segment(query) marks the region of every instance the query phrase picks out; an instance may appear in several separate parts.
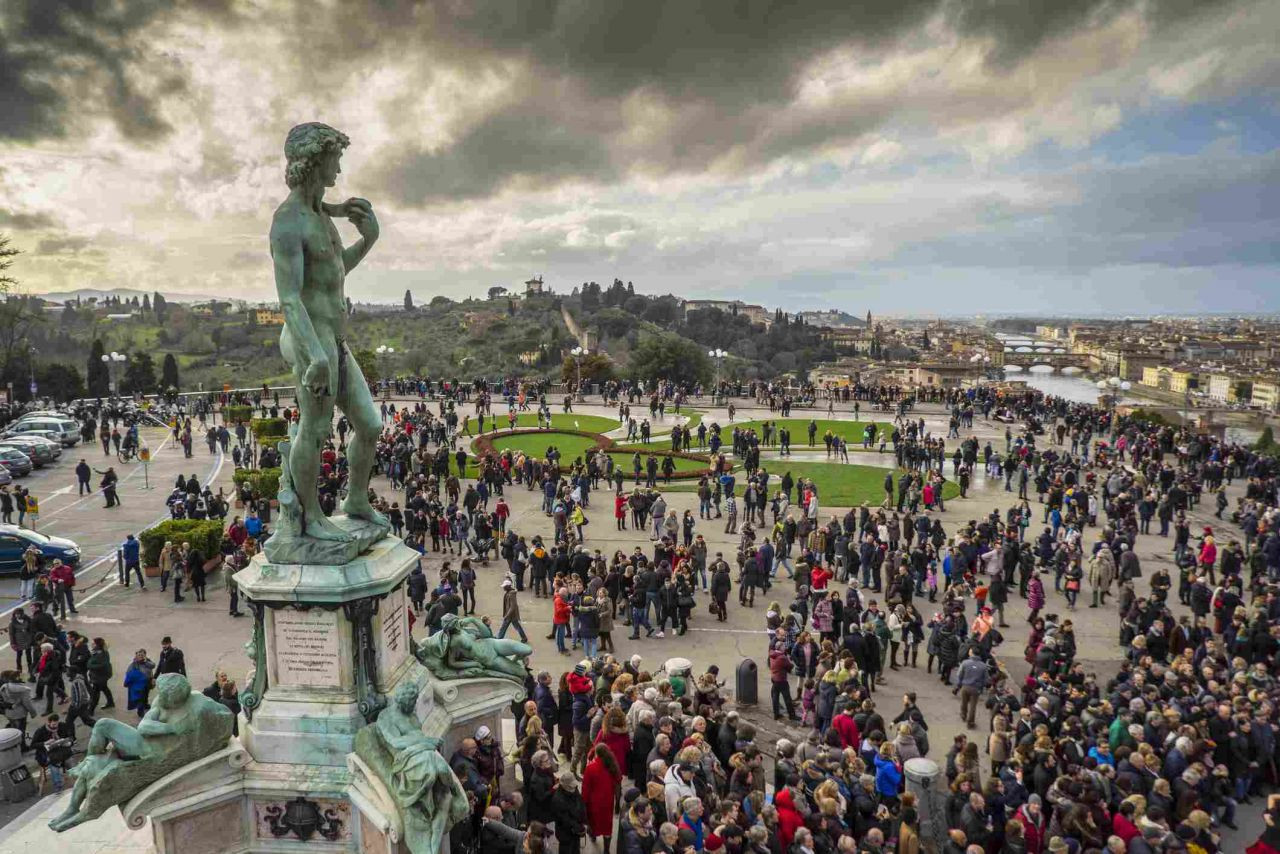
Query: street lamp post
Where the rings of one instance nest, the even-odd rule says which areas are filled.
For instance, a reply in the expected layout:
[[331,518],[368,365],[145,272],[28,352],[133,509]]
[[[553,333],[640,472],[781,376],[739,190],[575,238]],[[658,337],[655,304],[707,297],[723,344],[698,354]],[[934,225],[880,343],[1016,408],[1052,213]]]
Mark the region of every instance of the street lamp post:
[[102,354],[101,359],[107,366],[109,370],[109,392],[114,395],[119,395],[118,382],[116,378],[116,365],[127,360],[127,356],[113,350],[110,354]]
[[720,386],[721,382],[721,365],[724,358],[728,354],[724,350],[717,348],[708,351],[708,356],[715,360],[716,370],[715,385],[713,391],[713,405],[722,405],[724,401]]
[[34,358],[38,351],[35,346],[29,346],[28,363],[29,361],[29,392],[33,401],[37,393],[37,384],[34,375]]
[[570,352],[575,361],[577,378],[575,401],[579,403],[585,402],[582,388],[581,358],[589,352],[584,348],[580,346],[575,346]]
[[386,365],[388,359],[394,356],[395,348],[385,345],[380,345],[375,351],[379,359],[379,365],[380,371],[383,375],[382,379],[384,392],[384,399],[390,399],[390,382]]

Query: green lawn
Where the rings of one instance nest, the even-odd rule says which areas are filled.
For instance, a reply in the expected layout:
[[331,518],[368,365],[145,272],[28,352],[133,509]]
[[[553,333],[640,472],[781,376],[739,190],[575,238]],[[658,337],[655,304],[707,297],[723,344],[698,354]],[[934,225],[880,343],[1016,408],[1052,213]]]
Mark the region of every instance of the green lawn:
[[[734,427],[754,429],[758,434],[762,434],[765,420],[773,422],[778,428],[787,427],[791,432],[791,442],[793,449],[808,445],[808,426],[811,419],[805,418],[790,418],[788,419],[768,419],[743,422],[720,422],[722,438],[728,443]],[[814,447],[823,447],[823,437],[828,428],[837,435],[843,437],[852,451],[855,445],[860,446],[867,421],[816,419],[817,427]],[[885,422],[877,422],[879,431],[892,432],[892,424]]]
[[[764,467],[770,473],[771,490],[776,487],[782,475],[789,471],[795,480],[804,477],[813,480],[817,486],[822,506],[828,507],[847,507],[860,505],[864,500],[874,506],[879,504],[884,498],[883,481],[888,468],[847,464],[804,462],[792,462],[785,460],[764,460]],[[958,484],[947,482],[944,488],[944,498],[951,499],[959,494]]]
[[562,464],[571,463],[577,456],[583,456],[597,444],[592,438],[554,431],[543,431],[535,434],[519,434],[507,436],[499,435],[492,437],[494,447],[499,453],[506,449],[531,454],[538,458],[544,457],[548,447],[553,445],[560,450]]
[[[677,472],[692,471],[706,471],[709,464],[699,461],[676,457],[675,460]],[[633,452],[620,450],[608,452],[614,459],[616,464],[622,467],[625,472],[632,472]],[[642,463],[646,460],[645,451],[641,450]],[[659,457],[658,461],[660,466],[663,458]],[[661,449],[656,444],[653,449]]]
[[[578,430],[591,432],[606,433],[621,426],[616,419],[602,416],[571,413],[552,413],[552,426],[557,429]],[[516,424],[518,429],[538,428],[538,421],[536,413],[522,413],[517,416]],[[496,421],[497,429],[503,431],[507,430],[508,421],[505,412],[498,412]],[[488,432],[494,429],[492,420],[486,418],[485,428]],[[473,414],[471,420],[471,430],[476,430],[476,420]]]

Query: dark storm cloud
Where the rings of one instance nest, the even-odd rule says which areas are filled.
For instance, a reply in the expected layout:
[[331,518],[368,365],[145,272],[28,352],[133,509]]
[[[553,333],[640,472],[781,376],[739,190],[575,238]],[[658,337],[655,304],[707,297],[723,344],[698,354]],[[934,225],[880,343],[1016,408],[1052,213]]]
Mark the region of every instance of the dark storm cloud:
[[[785,2],[758,0],[635,3],[630,0],[546,0],[514,4],[504,0],[466,2],[379,2],[356,26],[361,34],[330,44],[338,55],[358,64],[360,53],[382,39],[423,49],[432,62],[473,73],[500,68],[521,98],[517,119],[503,114],[511,105],[500,103],[441,151],[386,151],[388,186],[407,204],[490,196],[517,180],[546,186],[567,180],[603,180],[637,171],[661,174],[700,171],[717,164],[736,171],[851,140],[888,122],[903,105],[896,99],[853,99],[779,122],[776,114],[793,100],[807,63],[833,49],[847,48],[866,61],[884,55],[941,10],[961,35],[986,41],[991,70],[1002,74],[1046,42],[1140,7],[1165,23],[1198,13],[1204,7],[1181,0],[1001,0],[900,0]],[[626,114],[627,100],[637,96],[656,106],[642,145],[632,145],[633,119]]]
[[0,228],[10,228],[16,230],[33,230],[52,227],[58,225],[57,220],[48,214],[23,212],[5,208],[0,208]]
[[75,254],[89,246],[91,240],[81,237],[60,237],[43,239],[37,244],[36,253],[42,255]]
[[1131,0],[970,0],[947,4],[948,18],[961,35],[990,39],[992,46],[987,57],[990,65],[1007,68],[1017,63],[1045,43],[1078,30],[1104,25],[1119,15],[1141,8],[1148,18],[1158,24],[1170,24],[1208,12],[1222,6],[1235,4],[1238,0],[1148,0],[1142,3]]
[[552,116],[524,111],[493,113],[448,147],[436,152],[419,149],[397,157],[384,170],[382,180],[398,201],[413,205],[443,200],[471,198],[491,195],[513,180],[524,179],[533,187],[545,186],[570,177],[604,180],[614,175],[608,150],[600,138],[578,132]]
[[116,0],[7,0],[0,4],[0,138],[31,140],[64,135],[79,114],[105,110],[125,136],[138,142],[153,139],[169,131],[158,110],[160,99],[183,90],[184,78],[181,71],[152,49],[143,35],[145,28],[167,15],[194,12],[215,21],[226,16],[232,0]]

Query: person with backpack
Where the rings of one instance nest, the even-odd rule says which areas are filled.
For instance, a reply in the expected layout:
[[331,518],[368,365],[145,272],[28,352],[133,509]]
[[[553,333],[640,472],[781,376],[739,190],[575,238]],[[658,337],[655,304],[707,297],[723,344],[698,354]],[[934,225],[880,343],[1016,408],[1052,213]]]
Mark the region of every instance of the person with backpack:
[[34,689],[22,680],[21,672],[17,670],[0,672],[0,708],[9,727],[16,729],[21,733],[23,750],[30,749],[26,730],[28,720],[39,715],[33,697]]
[[96,722],[92,715],[92,694],[87,682],[85,672],[72,669],[68,689],[68,707],[66,711],[66,720],[73,725],[78,719],[87,726],[92,727]]

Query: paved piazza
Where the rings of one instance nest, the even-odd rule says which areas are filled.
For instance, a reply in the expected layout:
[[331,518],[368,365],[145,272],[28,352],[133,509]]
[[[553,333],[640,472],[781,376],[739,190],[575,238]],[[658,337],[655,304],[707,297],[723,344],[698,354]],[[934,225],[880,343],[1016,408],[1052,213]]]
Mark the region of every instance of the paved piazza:
[[[242,647],[249,634],[251,620],[229,617],[227,592],[219,573],[211,582],[207,602],[199,603],[190,595],[179,605],[150,578],[145,592],[116,584],[115,548],[127,533],[167,517],[163,504],[178,474],[195,475],[231,493],[231,459],[209,454],[201,441],[189,459],[158,429],[144,433],[155,453],[145,487],[140,464],[120,467],[122,507],[104,511],[100,496],[76,497],[72,468],[81,455],[98,468],[106,465],[99,446],[79,446],[26,482],[42,500],[37,529],[78,540],[86,558],[78,580],[80,613],[64,622],[67,628],[106,638],[112,649],[117,685],[133,649],[145,648],[155,656],[161,637],[169,634],[183,651],[194,686],[204,686],[220,668],[242,682],[248,666]],[[691,659],[695,675],[717,663],[732,693],[734,667],[746,657],[760,664],[760,707],[748,715],[768,732],[803,739],[803,732],[772,723],[769,706],[765,612],[771,599],[787,605],[793,597],[792,585],[783,577],[781,586],[756,599],[754,608],[739,607],[735,593],[730,596],[727,623],[717,623],[706,607],[707,596],[699,591],[687,635],[629,640],[620,613],[613,635],[619,660],[638,653],[653,670],[671,656]],[[903,691],[916,691],[929,724],[930,756],[940,762],[954,735],[964,730],[957,699],[926,669],[923,649],[917,669],[888,670],[874,697],[886,719],[898,713]],[[1078,660],[1103,683],[1116,672],[1125,650],[1118,643],[1119,618],[1112,599],[1106,608],[1089,609],[1086,584],[1078,609],[1069,615],[1076,625]],[[615,531],[611,491],[595,491],[587,513],[586,546],[611,556],[615,549],[651,551],[649,537],[633,530]],[[530,667],[559,675],[581,656],[561,656],[545,637],[551,626],[551,600],[535,600],[528,588],[520,597],[522,618],[534,648]],[[960,525],[996,510],[1003,515],[1017,494],[986,480],[979,464],[968,499],[951,499],[941,517],[948,537]],[[1021,655],[1028,635],[1024,603],[1013,591],[1006,613],[1011,625],[997,654],[1019,688],[1028,668]],[[505,491],[513,512],[508,526],[528,537],[540,534],[551,543],[551,521],[542,513],[540,495],[518,485]],[[500,622],[504,562],[478,563],[477,612]],[[1140,535],[1137,549],[1144,570],[1137,591],[1145,595],[1153,569],[1162,564],[1177,578],[1172,561],[1172,539]],[[1238,832],[1225,831],[1223,851],[1241,850],[1261,829],[1260,808],[1241,807]],[[724,521],[698,522],[712,557],[718,549],[731,559],[738,536],[724,534]],[[976,415],[974,429],[960,432],[1003,450],[1005,425]],[[927,432],[945,436],[948,416],[938,404],[919,404],[910,415],[925,419]],[[1224,530],[1223,541],[1234,535],[1212,516],[1212,500],[1207,500],[1189,514],[1194,532],[1207,523]],[[736,422],[777,417],[753,402],[736,399]],[[686,487],[666,491],[670,507],[697,512],[696,496]],[[817,410],[795,409],[791,417],[853,419],[851,404],[830,415],[823,403]],[[820,433],[818,447],[810,452],[802,435],[793,436],[793,460],[823,460]],[[850,451],[852,463],[892,467],[893,454]],[[1068,614],[1063,596],[1053,592],[1052,574],[1046,574],[1047,613]],[[694,402],[693,407],[731,433],[728,411]],[[0,581],[5,621],[16,594],[16,580]],[[654,423],[655,448],[670,447],[665,438],[675,416]],[[787,461],[768,451],[762,464],[776,477],[787,471]],[[445,556],[429,553],[422,560],[431,584]],[[575,408],[578,413],[614,417],[617,410],[587,403]],[[132,721],[118,692],[116,717]],[[389,488],[385,476],[377,476],[373,485],[381,494]],[[846,508],[823,506],[823,522]],[[931,612],[927,599],[915,600],[927,622]],[[1170,598],[1175,614],[1188,613],[1173,594]],[[1239,481],[1227,491],[1232,503],[1241,492]],[[1085,546],[1092,545],[1098,529],[1086,529]],[[0,817],[8,821],[20,810],[10,807]],[[420,621],[413,632],[420,638],[425,632]],[[462,405],[460,415],[473,411],[470,404]],[[1041,529],[1033,523],[1028,539]]]

